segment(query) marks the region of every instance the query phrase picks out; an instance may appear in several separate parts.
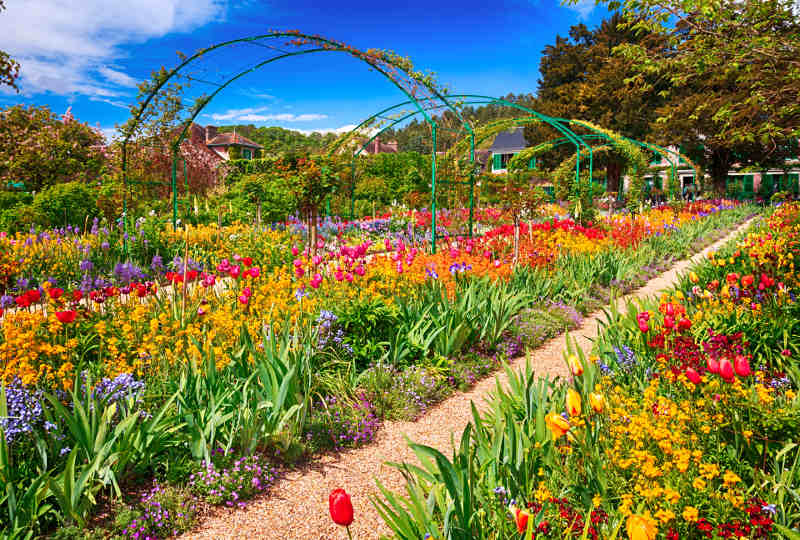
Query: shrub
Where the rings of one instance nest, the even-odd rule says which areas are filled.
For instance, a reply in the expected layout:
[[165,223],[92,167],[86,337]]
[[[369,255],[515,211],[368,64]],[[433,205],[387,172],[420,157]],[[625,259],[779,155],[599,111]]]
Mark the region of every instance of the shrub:
[[89,219],[98,216],[96,193],[85,184],[80,182],[70,182],[52,186],[37,194],[33,201],[33,208],[36,213],[41,225],[46,226],[83,225]]

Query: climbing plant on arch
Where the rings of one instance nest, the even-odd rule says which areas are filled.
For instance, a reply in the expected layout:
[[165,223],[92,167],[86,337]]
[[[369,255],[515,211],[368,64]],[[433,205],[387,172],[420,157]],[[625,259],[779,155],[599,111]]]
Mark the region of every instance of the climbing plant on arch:
[[[428,113],[432,106],[452,112],[469,129],[460,112],[446,95],[446,91],[438,86],[432,75],[415,70],[411,61],[392,52],[376,49],[361,50],[336,40],[317,35],[304,34],[295,30],[284,31],[272,31],[259,35],[221,42],[200,50],[189,56],[182,55],[179,63],[170,70],[162,69],[147,83],[142,84],[137,104],[132,109],[132,117],[122,128],[121,163],[122,175],[125,186],[124,213],[127,213],[127,203],[132,194],[131,188],[137,183],[128,176],[129,145],[148,143],[143,134],[146,119],[158,114],[158,96],[163,96],[173,88],[177,81],[213,89],[199,93],[190,105],[179,102],[172,137],[168,144],[172,157],[172,166],[170,188],[172,192],[173,226],[178,222],[178,165],[181,143],[185,140],[194,121],[213,99],[231,85],[246,76],[282,59],[316,53],[336,52],[345,54],[362,62],[384,77],[408,99],[407,103],[428,121],[433,122]],[[228,63],[213,61],[215,56],[223,56],[235,49],[234,58],[246,57],[252,59],[246,67],[220,71],[219,67]],[[246,55],[238,54],[247,49]]]

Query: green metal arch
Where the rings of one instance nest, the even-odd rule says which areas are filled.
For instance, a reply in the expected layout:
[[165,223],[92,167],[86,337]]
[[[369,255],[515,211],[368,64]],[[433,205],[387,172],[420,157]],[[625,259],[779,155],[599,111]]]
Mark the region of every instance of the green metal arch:
[[[578,158],[576,165],[576,179],[580,173],[580,149],[584,146],[588,153],[591,167],[592,153],[591,145],[582,140],[562,119],[556,119],[519,104],[500,98],[475,94],[449,94],[448,97],[458,101],[458,106],[471,105],[489,105],[494,104],[514,108],[526,112],[531,118],[549,125],[568,139],[575,145]],[[410,106],[410,100],[386,108],[370,116],[353,129],[350,133],[356,133],[370,125],[379,117],[390,122],[376,132],[362,145],[354,152],[351,167],[351,219],[353,215],[355,177],[355,160],[371,142],[380,136],[383,132],[416,115],[419,111],[402,114],[394,119],[385,118],[385,114],[400,108]],[[436,193],[436,125],[432,124],[432,131],[433,146],[432,155],[431,207],[432,217],[432,249],[435,253],[436,239],[436,209],[435,205]],[[470,175],[469,185],[470,189],[470,201],[469,234],[473,234],[474,169]],[[469,153],[470,163],[474,163],[475,139],[475,132],[464,122],[468,132],[465,138],[469,140]],[[329,148],[329,152],[335,152],[349,137],[343,136]],[[434,111],[442,108],[442,104],[432,103],[427,107],[427,111]],[[508,118],[497,122],[507,122]]]
[[[293,40],[290,45],[297,47],[316,44],[316,48],[288,52],[270,46],[266,46],[282,53],[252,66],[231,76],[216,89],[211,95],[200,98],[192,109],[189,117],[184,123],[183,128],[171,145],[172,156],[173,226],[177,224],[177,206],[176,173],[179,148],[195,118],[221,91],[240,78],[261,68],[279,59],[318,52],[343,52],[366,63],[394,84],[408,99],[407,103],[412,104],[431,126],[435,134],[436,122],[427,113],[423,103],[428,102],[438,103],[455,114],[467,131],[471,131],[471,127],[463,118],[460,112],[447,97],[430,82],[425,80],[421,81],[409,69],[383,54],[364,52],[334,40],[315,35],[304,34],[294,31],[276,31],[265,34],[225,41],[200,50],[194,54],[185,58],[156,82],[134,113],[131,122],[127,125],[122,147],[121,155],[123,179],[125,186],[123,204],[123,220],[127,228],[127,216],[128,178],[127,174],[128,144],[150,103],[168,82],[180,75],[182,70],[209,52],[240,43],[255,42],[268,39],[289,38]],[[401,72],[413,83],[408,88],[392,76],[390,71]],[[419,87],[425,88],[430,94],[417,97]]]

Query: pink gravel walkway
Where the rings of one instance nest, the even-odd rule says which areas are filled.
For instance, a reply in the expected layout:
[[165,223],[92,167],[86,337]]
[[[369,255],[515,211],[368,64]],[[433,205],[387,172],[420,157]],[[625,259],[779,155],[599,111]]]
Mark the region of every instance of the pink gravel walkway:
[[[508,380],[502,371],[495,377],[487,377],[466,393],[459,393],[433,407],[416,422],[386,422],[372,444],[335,455],[321,457],[303,468],[290,472],[278,482],[269,494],[254,500],[244,510],[219,509],[205,519],[197,529],[182,538],[209,539],[261,539],[300,540],[347,539],[345,531],[331,522],[328,512],[328,494],[335,488],[344,488],[351,494],[355,511],[355,521],[351,527],[354,539],[373,539],[390,533],[367,498],[378,493],[374,479],[379,478],[386,487],[399,492],[403,487],[403,478],[385,462],[417,462],[414,454],[408,447],[406,439],[437,448],[451,456],[451,438],[457,442],[463,429],[471,419],[470,403],[475,402],[479,409],[485,404],[485,399],[496,386],[496,379],[505,385]],[[748,225],[749,220],[727,236],[691,258],[677,263],[672,268],[620,300],[653,295],[670,286],[679,274],[691,264],[715,250]],[[544,375],[566,375],[563,357],[565,338],[559,335],[527,355],[537,373]],[[585,318],[581,326],[570,334],[579,346],[588,351],[591,346],[589,338],[597,335],[600,321],[604,318],[602,312],[596,312]],[[513,369],[524,367],[526,358],[522,356],[511,363]]]

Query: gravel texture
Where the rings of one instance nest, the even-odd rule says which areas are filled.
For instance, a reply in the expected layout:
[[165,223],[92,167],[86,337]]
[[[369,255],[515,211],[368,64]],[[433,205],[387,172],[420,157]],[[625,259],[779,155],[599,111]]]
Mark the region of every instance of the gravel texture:
[[[328,495],[333,489],[344,488],[351,495],[356,519],[350,529],[355,540],[373,539],[389,532],[370,502],[369,496],[379,493],[374,480],[378,477],[385,486],[395,491],[403,490],[403,478],[394,468],[387,466],[386,462],[417,462],[405,439],[437,448],[449,456],[452,451],[452,440],[457,444],[464,427],[471,419],[470,405],[473,401],[479,409],[485,407],[486,399],[498,383],[505,385],[507,378],[501,370],[496,377],[488,377],[479,382],[469,392],[457,394],[433,407],[421,418],[414,422],[385,422],[373,444],[336,454],[323,456],[302,468],[289,472],[278,481],[270,493],[250,502],[246,508],[236,510],[218,509],[204,519],[198,528],[182,537],[201,539],[263,539],[298,540],[347,539],[344,529],[333,524],[328,514]],[[681,261],[640,288],[620,300],[657,294],[671,285],[679,273],[684,272],[691,263],[714,251],[749,224],[750,219],[727,236],[688,260]],[[559,335],[527,355],[527,359],[540,375],[565,376],[567,371],[562,356],[565,346],[565,338]],[[590,338],[596,336],[603,316],[602,312],[596,312],[585,318],[581,326],[570,334],[586,352],[591,346]],[[525,366],[526,356],[512,361],[511,368],[518,369]]]

